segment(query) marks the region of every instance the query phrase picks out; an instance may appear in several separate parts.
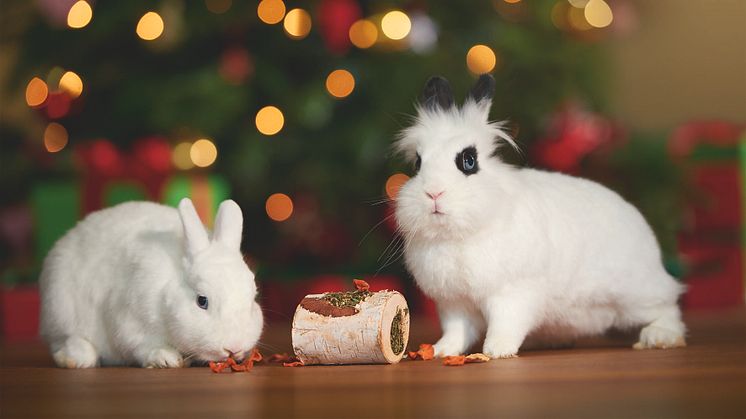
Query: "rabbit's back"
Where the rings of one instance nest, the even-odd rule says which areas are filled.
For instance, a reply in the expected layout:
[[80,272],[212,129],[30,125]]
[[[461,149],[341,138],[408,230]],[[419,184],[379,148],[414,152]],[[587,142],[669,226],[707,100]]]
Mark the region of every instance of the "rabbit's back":
[[[155,289],[164,284],[173,273],[173,267],[180,252],[182,235],[178,213],[174,208],[148,202],[129,202],[89,214],[55,244],[45,260],[40,279],[42,300],[41,333],[48,340],[61,335],[84,335],[93,340],[100,336],[107,313],[116,315],[125,295],[139,294],[137,282],[152,280],[151,286]],[[169,271],[168,274],[143,274],[149,270]]]

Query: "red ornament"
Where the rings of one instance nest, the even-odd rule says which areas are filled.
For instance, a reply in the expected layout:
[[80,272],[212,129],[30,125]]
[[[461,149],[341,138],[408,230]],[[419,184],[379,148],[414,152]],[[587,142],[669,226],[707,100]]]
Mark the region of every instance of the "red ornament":
[[70,110],[71,104],[71,99],[67,92],[61,91],[56,92],[50,92],[46,102],[46,111],[49,118],[56,119],[66,116]]
[[335,54],[343,54],[347,52],[351,45],[349,37],[349,30],[353,23],[361,18],[361,10],[359,4],[353,0],[322,0],[317,10],[317,20],[319,21],[320,31],[325,44],[330,51]]
[[535,145],[532,154],[538,163],[551,169],[568,173],[577,173],[582,159],[602,145],[611,142],[613,133],[613,126],[604,116],[586,110],[575,103],[571,103],[550,117],[550,121],[548,125],[546,136]]
[[221,76],[229,83],[235,85],[239,85],[245,82],[254,72],[254,63],[248,51],[241,47],[236,46],[226,49],[221,56],[219,71]]
[[138,140],[129,154],[124,154],[109,141],[104,139],[100,139],[77,147],[76,151],[83,173],[83,201],[82,205],[83,215],[102,208],[107,187],[114,182],[121,181],[131,182],[143,186],[147,194],[148,199],[158,201],[172,171],[171,154],[170,145],[166,139],[154,136]]

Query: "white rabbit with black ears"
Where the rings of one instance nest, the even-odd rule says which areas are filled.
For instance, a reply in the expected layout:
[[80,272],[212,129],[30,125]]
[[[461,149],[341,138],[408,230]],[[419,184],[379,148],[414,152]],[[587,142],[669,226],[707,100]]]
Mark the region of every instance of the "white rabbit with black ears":
[[257,292],[253,274],[244,261],[240,249],[243,219],[240,207],[232,199],[221,203],[215,221],[215,228],[211,238],[199,218],[191,201],[183,198],[177,209],[149,202],[132,202],[122,204],[90,214],[58,241],[45,259],[40,281],[42,301],[41,331],[58,366],[70,368],[86,368],[100,365],[139,365],[145,367],[172,368],[187,365],[193,360],[220,360],[232,356],[240,360],[254,347],[261,333],[263,322],[262,312],[255,300]]
[[482,74],[461,108],[456,107],[448,81],[435,76],[426,83],[414,124],[403,131],[395,147],[415,164],[417,172],[399,191],[396,201],[396,221],[405,241],[405,263],[420,288],[436,302],[444,334],[434,347],[438,356],[464,354],[486,331],[483,352],[493,358],[515,357],[528,334],[539,336],[548,343],[564,343],[580,336],[600,334],[611,328],[643,327],[636,348],[667,348],[684,346],[685,327],[676,301],[685,288],[666,273],[661,261],[661,253],[654,234],[639,212],[614,192],[594,182],[557,173],[509,166],[500,160],[494,151],[504,142],[516,147],[514,141],[501,129],[502,125],[488,120],[495,83],[491,76]]

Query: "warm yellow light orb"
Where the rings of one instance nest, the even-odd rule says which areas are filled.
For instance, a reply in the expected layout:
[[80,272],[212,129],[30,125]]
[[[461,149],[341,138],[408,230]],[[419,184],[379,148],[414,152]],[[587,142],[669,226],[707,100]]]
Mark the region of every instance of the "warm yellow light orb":
[[217,157],[218,152],[216,147],[213,142],[207,139],[199,139],[190,146],[190,157],[194,165],[200,167],[207,167],[213,164]]
[[503,0],[507,3],[512,4],[518,3],[522,0]]
[[405,38],[409,33],[411,29],[411,22],[408,16],[404,12],[398,11],[392,11],[385,14],[381,22],[381,28],[384,34],[389,38],[393,40],[399,40]]
[[73,6],[69,9],[67,17],[67,23],[70,28],[78,29],[87,26],[91,20],[93,12],[91,6],[84,0],[80,0],[73,4]]
[[494,69],[497,61],[496,55],[492,49],[484,45],[476,45],[469,49],[466,58],[467,66],[472,73],[479,74],[488,73]]
[[567,0],[569,4],[573,7],[577,8],[582,9],[586,6],[589,0]]
[[38,106],[42,104],[46,101],[49,92],[47,84],[44,81],[37,77],[35,77],[28,83],[25,95],[27,105],[33,107]]
[[81,78],[75,73],[71,71],[67,71],[61,76],[59,83],[59,89],[66,91],[71,98],[76,98],[80,96],[83,90],[83,83]]
[[373,46],[377,40],[378,36],[378,30],[375,24],[368,20],[362,19],[355,22],[349,29],[349,37],[352,44],[359,48],[364,49]]
[[257,7],[257,15],[262,22],[269,24],[276,24],[282,21],[285,15],[286,9],[284,2],[281,0],[262,0]]
[[584,9],[584,14],[585,18],[590,25],[596,28],[603,28],[609,26],[613,20],[613,14],[609,5],[603,0],[589,0]]
[[396,198],[401,187],[409,180],[409,176],[401,173],[396,173],[388,178],[385,184],[385,189],[387,196],[391,199],[396,199]]
[[349,71],[342,69],[331,71],[326,80],[326,89],[331,95],[337,98],[343,98],[351,94],[355,86],[355,80],[353,76]]
[[284,28],[289,37],[296,39],[304,39],[310,32],[312,24],[310,15],[305,10],[298,8],[288,11],[284,19]]
[[136,28],[136,33],[141,39],[149,41],[154,40],[161,36],[164,30],[164,22],[161,16],[155,12],[148,12],[142,16],[139,21]]
[[273,135],[279,132],[282,128],[284,124],[284,117],[280,109],[274,106],[266,106],[259,111],[256,115],[255,122],[257,128],[263,135]]
[[288,195],[280,193],[276,193],[267,198],[265,206],[266,212],[270,219],[279,222],[287,220],[293,214],[293,201]]
[[68,144],[68,134],[66,129],[58,123],[52,122],[46,128],[44,134],[44,145],[46,150],[51,153],[55,153],[61,151]]
[[188,142],[181,142],[175,146],[172,152],[172,162],[176,168],[182,170],[186,170],[190,169],[194,167],[191,157],[191,151],[192,143]]

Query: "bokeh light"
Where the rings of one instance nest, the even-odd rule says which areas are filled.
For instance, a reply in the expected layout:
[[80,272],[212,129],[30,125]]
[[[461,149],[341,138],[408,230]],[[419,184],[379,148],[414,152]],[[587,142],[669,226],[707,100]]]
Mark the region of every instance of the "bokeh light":
[[49,92],[47,84],[44,81],[37,77],[33,77],[29,82],[27,86],[25,95],[27,105],[33,107],[38,106],[43,104],[46,100],[48,96]]
[[411,27],[411,22],[408,16],[402,11],[395,10],[386,13],[382,19],[381,24],[382,32],[389,38],[393,40],[399,40],[404,38],[409,34]]
[[522,0],[504,0],[506,4],[507,3],[512,4],[518,3]]
[[218,14],[222,14],[226,12],[231,8],[232,4],[232,0],[205,0],[205,4],[208,10],[213,13]]
[[281,0],[262,0],[257,7],[257,15],[262,22],[269,24],[276,24],[282,21],[285,16],[286,8],[284,2]]
[[190,148],[190,157],[194,165],[198,167],[207,167],[213,164],[217,157],[218,152],[216,147],[213,142],[208,139],[199,139],[192,144]]
[[67,71],[61,76],[59,83],[59,89],[63,90],[68,93],[71,98],[74,99],[80,96],[83,90],[83,83],[81,78],[75,73],[71,71]]
[[175,146],[172,152],[172,162],[175,167],[181,170],[188,170],[194,167],[191,157],[191,151],[192,143],[188,142],[181,142]]
[[65,91],[55,91],[50,93],[45,104],[45,108],[48,118],[55,119],[65,117],[68,113],[70,109],[72,99]]
[[287,220],[293,214],[293,201],[288,195],[280,193],[276,193],[267,198],[265,206],[266,212],[270,219],[279,222]]
[[66,129],[59,123],[51,122],[46,128],[44,132],[44,137],[43,137],[45,149],[52,154],[60,151],[68,144],[68,134]]
[[584,9],[584,17],[590,25],[596,28],[603,28],[609,26],[613,20],[613,14],[609,5],[603,0],[589,0]]
[[467,54],[466,59],[467,66],[472,73],[479,74],[488,73],[494,69],[497,61],[496,55],[492,49],[484,45],[479,44],[470,48]]
[[284,28],[289,37],[296,39],[304,39],[310,32],[312,24],[310,15],[305,10],[298,8],[288,11],[284,19]]
[[257,129],[264,135],[273,135],[279,132],[282,128],[284,124],[284,117],[280,109],[274,106],[267,106],[259,110],[259,111],[256,115],[255,121]]
[[68,12],[67,19],[67,23],[70,28],[78,29],[87,26],[91,21],[93,12],[91,6],[84,0],[80,0],[73,5]]
[[378,30],[375,24],[369,20],[361,19],[352,24],[349,30],[349,37],[352,44],[359,48],[364,49],[373,46],[377,40],[378,36]]
[[388,178],[385,184],[385,189],[387,196],[391,199],[396,199],[396,198],[401,187],[409,180],[409,176],[402,173],[396,173]]
[[586,18],[584,13],[584,9],[572,7],[567,8],[567,20],[570,27],[578,31],[585,31],[589,30],[593,28],[588,22]]
[[136,28],[136,33],[141,39],[149,41],[156,39],[162,35],[164,28],[164,21],[158,13],[150,11],[144,14],[139,21]]
[[589,1],[590,0],[567,0],[568,3],[573,7],[577,8],[582,9],[586,6]]
[[343,98],[351,94],[355,86],[355,80],[353,76],[349,71],[342,69],[331,71],[326,80],[326,89],[331,95],[337,98]]

